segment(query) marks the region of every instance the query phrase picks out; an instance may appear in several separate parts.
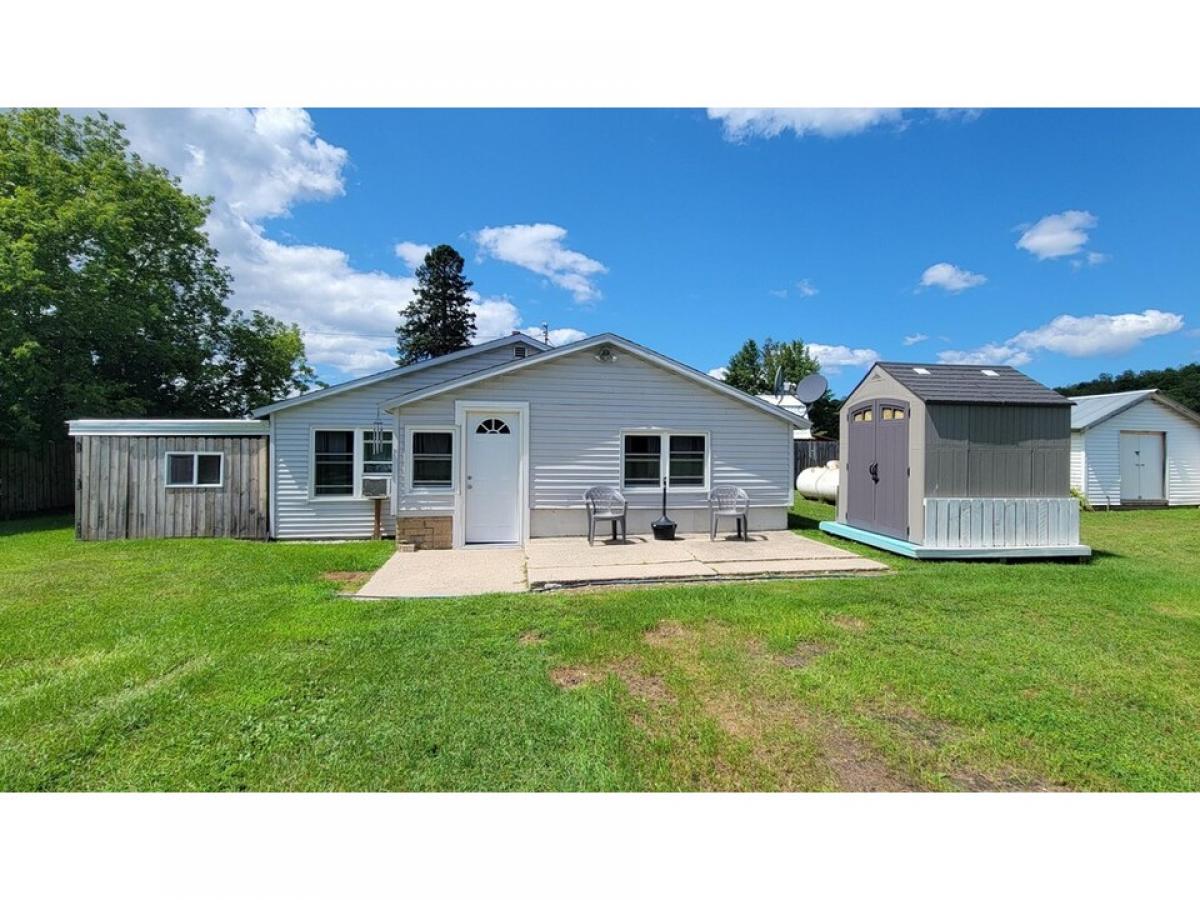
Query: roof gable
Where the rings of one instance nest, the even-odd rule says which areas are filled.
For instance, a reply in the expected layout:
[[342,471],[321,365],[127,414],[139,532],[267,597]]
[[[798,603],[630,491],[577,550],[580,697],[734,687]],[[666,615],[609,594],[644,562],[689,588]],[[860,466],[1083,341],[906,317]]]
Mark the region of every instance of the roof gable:
[[481,343],[464,349],[406,366],[400,366],[292,397],[252,410],[252,416],[261,417],[302,404],[325,399],[344,392],[437,366],[452,361],[465,358],[510,344],[523,344],[535,350],[535,355],[546,351],[546,345],[535,339],[523,334],[516,334]]
[[1200,425],[1200,414],[1179,403],[1157,389],[1145,389],[1110,394],[1082,395],[1072,398],[1076,404],[1072,411],[1071,426],[1072,430],[1086,430],[1102,423],[1148,399],[1152,399],[1196,423]]
[[575,343],[545,351],[524,359],[512,361],[393,398],[382,405],[385,410],[390,410],[503,375],[519,371],[567,356],[599,348],[607,344],[688,379],[706,388],[752,406],[762,412],[777,417],[795,426],[808,427],[808,420],[786,409],[764,401],[679,362],[612,333],[604,333]]
[[942,403],[1003,405],[1071,405],[1072,401],[1010,366],[951,365],[945,364],[878,362],[872,367],[881,369],[914,395],[925,402]]

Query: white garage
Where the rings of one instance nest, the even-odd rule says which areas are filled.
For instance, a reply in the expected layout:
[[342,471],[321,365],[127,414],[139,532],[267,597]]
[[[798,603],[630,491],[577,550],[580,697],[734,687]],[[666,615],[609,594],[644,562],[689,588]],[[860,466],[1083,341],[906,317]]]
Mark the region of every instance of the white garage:
[[1200,416],[1159,391],[1143,390],[1110,394],[1073,397],[1071,451],[1071,485],[1083,492],[1093,506],[1156,506],[1200,505]]

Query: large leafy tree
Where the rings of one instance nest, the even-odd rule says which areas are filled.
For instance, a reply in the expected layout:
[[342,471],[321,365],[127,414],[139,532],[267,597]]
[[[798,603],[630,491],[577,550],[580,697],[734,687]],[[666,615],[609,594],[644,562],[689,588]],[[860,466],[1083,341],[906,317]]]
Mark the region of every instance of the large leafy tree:
[[402,312],[405,321],[397,328],[398,365],[406,365],[468,347],[476,332],[475,314],[471,309],[468,293],[473,283],[463,276],[464,259],[453,247],[443,244],[431,249],[415,273],[418,284],[414,291],[414,297]]
[[[777,341],[769,337],[763,341],[761,349],[755,340],[749,338],[730,359],[727,367],[726,382],[749,393],[763,394],[773,392],[777,372],[782,370],[784,382],[793,386],[809,375],[820,372],[820,364],[802,340]],[[838,414],[840,404],[829,390],[824,395],[808,407],[807,415],[812,423],[814,435],[836,437],[838,433]]]
[[[63,436],[65,419],[81,416],[148,416],[235,415],[248,411],[249,398],[303,390],[311,380],[300,341],[280,338],[282,324],[259,313],[248,319],[233,317],[225,304],[232,283],[203,229],[211,201],[187,194],[170,174],[130,153],[121,126],[103,116],[78,119],[47,108],[0,113],[0,443],[30,443]],[[279,351],[289,350],[292,358],[238,356],[258,347],[248,334],[256,330]]]
[[1057,388],[1059,392],[1069,396],[1120,392],[1156,388],[1161,390],[1178,402],[1200,413],[1200,362],[1158,370],[1126,371],[1117,375],[1103,373],[1095,379]]

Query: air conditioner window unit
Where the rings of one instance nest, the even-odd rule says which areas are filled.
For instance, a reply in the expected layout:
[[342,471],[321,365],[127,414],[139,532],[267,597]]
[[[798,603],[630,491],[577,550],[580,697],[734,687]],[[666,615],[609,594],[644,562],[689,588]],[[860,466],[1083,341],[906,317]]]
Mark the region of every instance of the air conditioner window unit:
[[391,476],[364,476],[362,479],[361,490],[362,496],[366,498],[381,498],[390,496],[391,480]]

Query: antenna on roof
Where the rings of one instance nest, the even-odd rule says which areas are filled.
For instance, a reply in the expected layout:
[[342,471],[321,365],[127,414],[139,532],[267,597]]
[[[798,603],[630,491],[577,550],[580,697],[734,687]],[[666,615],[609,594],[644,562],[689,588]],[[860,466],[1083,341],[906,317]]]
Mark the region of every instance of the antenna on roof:
[[550,345],[549,337],[549,333],[548,322],[544,321],[541,324],[542,340],[546,345]]
[[782,366],[779,366],[776,371],[774,381],[774,393],[776,397],[777,406],[782,403],[784,392],[784,375]]

